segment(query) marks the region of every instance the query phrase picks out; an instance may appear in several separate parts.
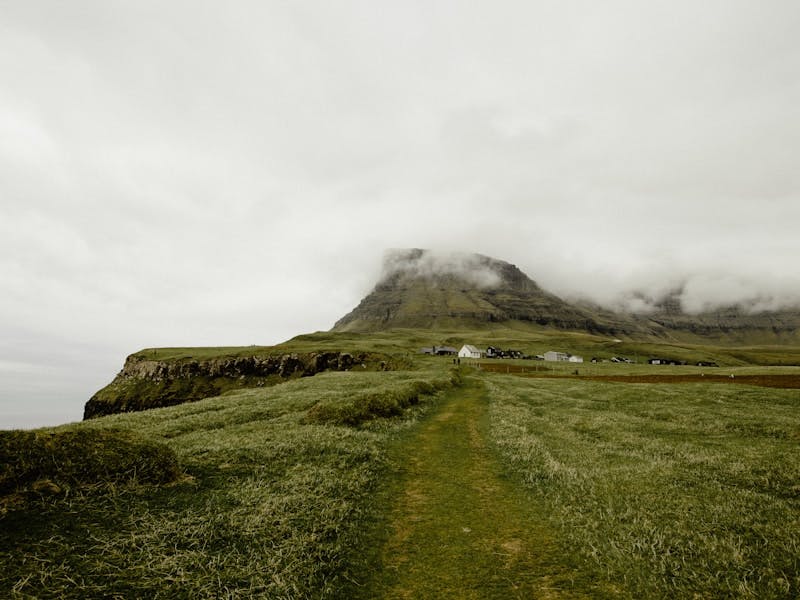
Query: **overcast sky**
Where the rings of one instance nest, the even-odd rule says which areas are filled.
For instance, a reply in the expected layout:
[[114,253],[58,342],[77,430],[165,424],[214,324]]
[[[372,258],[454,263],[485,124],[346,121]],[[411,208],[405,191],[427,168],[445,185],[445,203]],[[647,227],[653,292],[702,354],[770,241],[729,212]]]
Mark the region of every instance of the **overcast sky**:
[[696,308],[733,299],[780,307],[800,298],[800,35],[800,2],[763,0],[383,2],[206,1],[0,1],[0,428],[78,420],[85,400],[114,377],[128,353],[150,346],[273,344],[303,332],[328,329],[372,288],[386,247],[417,247],[480,252],[517,264],[540,284],[564,296],[583,295],[611,305],[636,288],[655,294],[683,283],[685,305]]

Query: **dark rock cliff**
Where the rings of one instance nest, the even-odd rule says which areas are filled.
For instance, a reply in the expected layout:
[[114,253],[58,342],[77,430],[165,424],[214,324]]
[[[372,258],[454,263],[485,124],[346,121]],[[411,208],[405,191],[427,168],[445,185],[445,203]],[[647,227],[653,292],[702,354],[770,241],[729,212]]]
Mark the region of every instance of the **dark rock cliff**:
[[296,377],[311,376],[324,371],[345,371],[353,368],[390,369],[389,357],[369,353],[313,352],[302,354],[261,355],[213,358],[205,360],[184,359],[163,361],[148,359],[139,354],[129,356],[120,372],[110,384],[96,393],[85,405],[84,419],[123,412],[129,412],[174,405],[219,395],[228,390],[249,387],[269,386]]

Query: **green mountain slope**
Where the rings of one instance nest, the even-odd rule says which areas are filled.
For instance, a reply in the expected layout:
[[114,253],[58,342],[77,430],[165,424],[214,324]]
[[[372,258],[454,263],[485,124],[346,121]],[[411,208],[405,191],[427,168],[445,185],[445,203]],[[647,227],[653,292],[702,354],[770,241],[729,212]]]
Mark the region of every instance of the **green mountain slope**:
[[500,323],[516,322],[522,325],[543,326],[597,333],[618,334],[645,333],[644,328],[633,319],[598,309],[591,311],[570,303],[544,290],[514,265],[482,255],[450,255],[442,258],[425,250],[414,249],[391,252],[385,262],[383,276],[372,292],[352,311],[336,323],[332,330],[369,332],[395,328],[422,328],[449,329],[461,327],[470,329],[490,327]]
[[756,344],[800,344],[800,311],[792,310],[754,312],[735,306],[712,310],[699,314],[687,314],[682,310],[678,296],[667,297],[650,314],[634,314],[615,312],[587,302],[571,303],[545,290],[513,264],[478,254],[437,254],[427,250],[412,249],[387,252],[382,277],[371,293],[366,296],[355,309],[338,321],[332,329],[337,332],[373,332],[397,329],[492,329],[500,326],[513,329],[539,330],[547,328],[640,339],[681,341],[729,345]]

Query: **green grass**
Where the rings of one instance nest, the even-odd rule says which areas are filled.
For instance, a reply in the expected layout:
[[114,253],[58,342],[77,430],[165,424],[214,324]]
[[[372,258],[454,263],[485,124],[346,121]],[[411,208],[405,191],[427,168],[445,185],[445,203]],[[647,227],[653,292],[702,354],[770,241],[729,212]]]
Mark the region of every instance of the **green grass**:
[[[554,594],[632,598],[746,597],[800,597],[800,456],[800,421],[797,391],[715,384],[620,384],[568,378],[546,380],[475,372],[486,392],[469,384],[460,405],[460,381],[451,373],[452,359],[419,356],[420,346],[470,343],[514,348],[532,354],[555,348],[582,355],[668,354],[668,348],[725,365],[713,373],[797,373],[798,366],[765,367],[752,364],[792,363],[796,347],[727,348],[682,342],[663,347],[573,333],[500,329],[471,332],[408,330],[370,334],[316,333],[298,337],[274,348],[145,349],[161,361],[327,350],[382,353],[393,358],[396,371],[327,372],[269,387],[233,389],[220,396],[168,408],[120,414],[30,434],[2,433],[5,495],[17,495],[0,519],[0,598],[183,597],[333,598],[371,582],[380,594],[409,588],[414,577],[371,581],[366,568],[393,563],[391,536],[375,535],[376,524],[416,522],[396,501],[411,480],[436,493],[439,504],[428,508],[432,531],[413,533],[412,573],[445,574],[441,541],[467,509],[490,515],[485,526],[463,525],[486,541],[495,530],[500,545],[467,546],[448,578],[461,569],[474,597],[501,596],[502,584],[481,588],[481,578],[495,575],[485,562],[469,571],[483,551],[497,557],[519,556],[511,572],[522,587]],[[553,374],[609,375],[701,373],[709,368],[602,364],[563,365],[496,361],[554,369]],[[151,447],[176,458],[180,474],[169,483],[126,469],[123,457],[138,465]],[[108,435],[132,442],[114,469],[83,469],[80,452],[96,447],[103,467],[112,464]],[[40,440],[70,440],[60,460],[55,445]],[[422,582],[443,596],[449,584]],[[33,488],[41,480],[54,482],[57,489]]]
[[186,476],[173,486],[158,486],[141,482],[105,487],[76,487],[68,493],[31,498],[26,506],[8,512],[0,523],[4,533],[0,542],[0,595],[4,597],[72,598],[101,597],[171,597],[204,598],[263,596],[273,598],[330,598],[348,577],[352,557],[362,534],[359,525],[374,509],[372,494],[386,468],[386,448],[394,434],[430,404],[434,396],[418,396],[419,403],[393,419],[373,419],[362,428],[315,423],[307,417],[317,403],[347,405],[367,390],[390,390],[430,380],[431,391],[447,372],[440,370],[397,373],[356,372],[327,374],[292,381],[276,388],[235,391],[226,396],[174,407],[106,417],[55,429],[56,435],[87,434],[118,428],[132,431],[156,444],[165,444],[175,453]]
[[392,476],[379,490],[386,509],[371,528],[364,550],[365,560],[358,583],[344,590],[342,597],[362,599],[385,598],[533,598],[542,597],[597,598],[612,597],[613,586],[583,569],[570,552],[561,550],[553,528],[544,522],[542,504],[509,477],[488,441],[488,403],[484,385],[470,376],[463,386],[447,392],[432,416],[405,434],[390,450]]
[[451,388],[459,383],[461,377],[457,372],[449,376],[432,379],[415,379],[401,384],[376,386],[352,396],[344,402],[338,399],[320,401],[307,412],[306,422],[329,423],[340,425],[359,425],[370,420],[401,415],[406,409],[419,403],[421,397]]
[[733,344],[723,339],[716,344],[697,336],[688,336],[684,339],[618,339],[607,336],[542,327],[497,325],[469,330],[462,327],[431,329],[399,329],[368,333],[346,332],[319,332],[301,335],[276,346],[223,347],[215,348],[162,348],[140,350],[136,355],[147,359],[168,360],[230,358],[271,355],[294,352],[301,353],[331,351],[382,353],[390,356],[403,368],[409,368],[418,358],[418,351],[422,346],[441,345],[459,346],[468,343],[484,348],[489,345],[517,349],[531,355],[542,354],[549,350],[559,350],[583,356],[586,361],[595,356],[606,359],[620,355],[638,359],[639,364],[651,357],[663,357],[695,363],[701,360],[718,362],[722,366],[762,365],[767,366],[800,366],[800,346],[792,343],[780,345],[769,339],[762,344]]
[[560,532],[560,537],[593,569],[618,583],[621,597],[677,597],[796,598],[800,593],[800,456],[797,451],[800,429],[797,392],[743,386],[614,384],[569,380],[550,380],[495,376],[488,378],[493,442],[523,483],[548,504],[547,521]]
[[150,441],[131,431],[114,428],[41,431],[0,431],[0,519],[11,510],[17,510],[38,495],[64,495],[79,486],[108,486],[143,483],[170,483],[182,476],[175,453],[164,444]]

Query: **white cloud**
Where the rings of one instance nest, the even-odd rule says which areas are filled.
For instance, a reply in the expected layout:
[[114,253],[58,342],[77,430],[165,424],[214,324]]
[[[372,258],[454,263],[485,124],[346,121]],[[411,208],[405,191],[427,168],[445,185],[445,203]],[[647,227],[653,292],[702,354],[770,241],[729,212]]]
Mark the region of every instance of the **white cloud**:
[[398,274],[401,278],[418,278],[433,279],[450,276],[455,276],[465,280],[479,288],[496,286],[502,282],[499,275],[480,255],[457,252],[447,252],[439,250],[416,250],[399,249],[387,251],[384,256],[383,271],[382,278],[387,278]]

